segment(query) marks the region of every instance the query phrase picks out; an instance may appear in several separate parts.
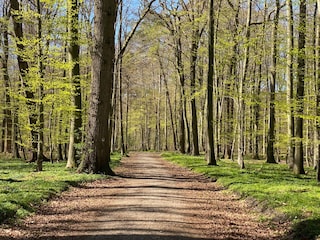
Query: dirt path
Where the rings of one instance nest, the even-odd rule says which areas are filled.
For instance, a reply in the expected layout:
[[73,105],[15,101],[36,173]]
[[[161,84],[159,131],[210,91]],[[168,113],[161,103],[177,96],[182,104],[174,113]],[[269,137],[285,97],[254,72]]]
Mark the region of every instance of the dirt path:
[[259,222],[254,214],[249,213],[247,205],[235,196],[228,194],[215,184],[202,176],[197,175],[163,160],[157,154],[145,153],[138,153],[124,159],[122,165],[116,171],[120,176],[97,182],[86,184],[79,188],[73,188],[50,202],[45,206],[41,208],[38,214],[29,218],[17,229],[0,230],[0,239],[9,239],[10,234],[15,239],[66,239],[82,240],[86,239],[139,240],[151,240],[155,239],[172,240],[215,239],[259,239],[263,240],[278,239],[282,233],[271,229]]

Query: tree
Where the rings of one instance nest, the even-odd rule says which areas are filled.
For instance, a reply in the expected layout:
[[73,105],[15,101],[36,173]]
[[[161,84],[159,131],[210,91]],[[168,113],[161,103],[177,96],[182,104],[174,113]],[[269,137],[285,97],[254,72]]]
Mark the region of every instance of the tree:
[[296,174],[305,174],[304,168],[303,139],[303,123],[304,103],[304,92],[305,88],[304,87],[306,68],[306,59],[305,61],[306,53],[305,45],[306,43],[306,0],[300,0],[299,22],[298,39],[298,49],[297,64],[298,62],[297,71],[297,88],[296,99],[297,103],[296,112],[297,113],[296,120],[295,129],[296,143],[295,156],[293,164],[293,172]]
[[276,163],[276,161],[274,155],[275,130],[275,90],[277,73],[277,69],[278,47],[277,48],[278,41],[278,26],[279,20],[280,4],[279,0],[276,0],[276,7],[275,14],[273,22],[273,26],[272,49],[272,62],[271,77],[269,83],[270,92],[269,109],[269,128],[268,132],[267,155],[267,163]]
[[196,70],[198,57],[198,53],[201,37],[204,30],[204,26],[200,26],[200,16],[202,16],[204,8],[206,7],[206,2],[200,1],[192,1],[188,4],[190,8],[182,1],[184,9],[188,14],[188,19],[190,23],[191,27],[190,65],[190,73],[191,107],[192,133],[192,142],[193,150],[192,152],[194,156],[199,156],[199,141],[198,126],[198,122],[196,102]]
[[[42,118],[41,113],[44,110],[40,107],[40,115],[37,113],[36,108],[35,93],[29,85],[27,80],[29,71],[29,65],[25,57],[25,53],[26,49],[24,41],[24,36],[23,25],[21,19],[20,12],[20,3],[16,0],[10,0],[11,10],[11,14],[13,21],[14,31],[16,39],[16,45],[18,52],[17,57],[20,74],[21,81],[25,92],[26,99],[29,112],[29,123],[31,127],[31,136],[32,146],[31,153],[32,151],[32,156],[29,162],[33,162],[39,159],[38,166],[39,170],[41,169],[40,162],[48,159],[43,155],[43,151],[39,153],[39,146],[41,151],[42,146],[38,144],[39,138],[41,143],[41,141],[43,130],[42,120],[38,117]],[[39,34],[41,38],[41,14],[39,13],[40,9],[40,4],[41,3],[37,2],[38,26],[38,41],[42,41],[39,37]],[[36,131],[35,127],[40,119],[40,125]],[[43,73],[41,69],[39,70],[40,75]],[[39,68],[41,64],[42,59],[39,63]],[[40,98],[40,104],[42,104]]]
[[214,140],[213,121],[214,123],[213,114],[213,92],[214,70],[214,41],[215,37],[214,35],[215,31],[214,24],[214,0],[210,0],[209,13],[209,35],[208,46],[209,44],[208,57],[209,61],[208,65],[207,88],[207,148],[206,150],[207,154],[206,156],[208,165],[217,165],[216,158],[215,160],[214,144]]
[[9,56],[9,32],[8,28],[9,24],[9,5],[7,1],[3,5],[3,21],[1,25],[2,38],[0,44],[3,50],[3,54],[0,59],[1,61],[1,67],[3,75],[4,83],[6,91],[5,92],[5,106],[3,112],[4,117],[2,123],[2,134],[3,138],[1,142],[1,148],[4,153],[13,153],[14,144],[12,140],[13,132],[13,125],[12,116],[11,101],[9,92],[10,82],[8,66]]
[[94,44],[92,52],[92,77],[90,99],[90,104],[88,112],[88,122],[84,150],[84,155],[78,170],[80,172],[101,173],[115,175],[110,166],[110,150],[111,148],[110,123],[112,95],[114,61],[115,57],[115,30],[114,28],[116,19],[117,1],[115,0],[106,1],[102,0],[97,0],[95,3],[94,14],[95,12],[94,29]]
[[71,119],[70,128],[70,135],[68,157],[67,164],[66,168],[72,168],[76,166],[76,161],[80,160],[82,135],[82,105],[81,101],[82,93],[81,95],[80,74],[80,65],[79,61],[80,59],[79,55],[80,51],[79,40],[79,7],[78,0],[68,0],[68,15],[69,49],[69,62],[71,63],[70,76],[72,80],[73,87],[74,91],[73,96],[73,102],[75,109],[74,113]]
[[293,138],[294,136],[294,132],[293,99],[293,47],[294,43],[293,32],[293,16],[292,1],[290,0],[286,0],[287,10],[287,64],[286,68],[287,86],[287,94],[288,116],[288,136],[289,140],[288,147],[287,160],[291,168],[293,163],[294,157],[294,153],[295,151]]
[[248,4],[247,15],[245,31],[245,49],[243,63],[243,69],[242,73],[240,77],[239,85],[238,116],[238,135],[239,133],[238,140],[238,163],[241,169],[245,168],[244,161],[244,133],[245,129],[244,125],[245,117],[244,94],[244,86],[247,76],[249,57],[249,46],[250,34],[250,30],[252,11],[252,0],[248,0]]

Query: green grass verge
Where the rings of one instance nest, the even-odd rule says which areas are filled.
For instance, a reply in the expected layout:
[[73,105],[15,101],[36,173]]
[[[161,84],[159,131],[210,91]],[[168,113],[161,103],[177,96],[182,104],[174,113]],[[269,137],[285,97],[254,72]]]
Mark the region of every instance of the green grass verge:
[[[76,173],[74,169],[65,169],[66,162],[53,163],[53,164],[45,162],[43,167],[44,171],[40,172],[34,172],[35,164],[30,164],[18,159],[12,160],[0,159],[0,223],[24,217],[34,211],[37,206],[53,196],[67,189],[70,185],[75,186],[82,182],[91,181],[106,178],[106,175],[80,174]],[[120,154],[112,154],[111,159],[111,168],[116,167],[120,162],[121,157]]]
[[[163,153],[162,156],[166,159],[212,178],[217,179],[217,182],[244,197],[254,198],[264,205],[286,215],[290,219],[294,222],[295,233],[303,234],[304,239],[313,239],[314,236],[320,235],[320,187],[315,178],[315,171],[307,168],[308,174],[298,176],[293,174],[285,164],[266,164],[265,161],[250,160],[246,161],[246,168],[241,171],[236,163],[229,160],[218,160],[218,166],[207,166],[204,156],[195,157],[176,153]],[[293,239],[303,239],[298,236]]]

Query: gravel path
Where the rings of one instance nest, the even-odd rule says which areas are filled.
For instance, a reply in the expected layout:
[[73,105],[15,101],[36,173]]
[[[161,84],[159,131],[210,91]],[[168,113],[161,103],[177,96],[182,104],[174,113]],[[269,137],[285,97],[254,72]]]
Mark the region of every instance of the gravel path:
[[78,188],[72,188],[42,207],[37,214],[27,219],[17,229],[0,229],[0,239],[49,239],[100,240],[104,239],[121,240],[148,240],[161,239],[165,240],[224,239],[246,239],[277,240],[283,233],[279,230],[275,230],[258,221],[258,217],[250,210],[243,200],[225,191],[215,183],[200,175],[195,174],[183,168],[176,166],[161,159],[156,153],[135,153],[131,157],[123,159],[122,164],[116,171],[119,176],[104,180],[86,184]]

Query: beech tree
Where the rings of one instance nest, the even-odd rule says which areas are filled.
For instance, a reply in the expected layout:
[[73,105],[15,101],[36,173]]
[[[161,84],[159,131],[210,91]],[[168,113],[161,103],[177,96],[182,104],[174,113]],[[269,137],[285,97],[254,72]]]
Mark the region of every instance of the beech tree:
[[75,109],[70,125],[70,135],[68,155],[67,166],[68,168],[72,168],[76,166],[76,162],[80,160],[82,136],[82,97],[80,79],[80,62],[79,29],[79,5],[78,0],[68,0],[68,15],[69,49],[69,62],[71,63],[70,76],[72,83],[74,91],[73,95],[73,102]]
[[209,33],[208,46],[209,44],[208,57],[209,61],[208,63],[207,90],[207,139],[208,137],[207,144],[207,150],[206,148],[207,153],[206,156],[208,165],[217,165],[214,149],[214,129],[213,125],[214,121],[213,116],[213,92],[214,70],[214,39],[215,39],[214,35],[215,31],[214,26],[214,0],[210,0],[209,7]]
[[31,148],[32,156],[29,161],[37,161],[37,141],[38,135],[34,128],[36,124],[37,120],[36,108],[34,100],[35,100],[34,92],[28,87],[27,77],[29,70],[28,62],[25,60],[23,55],[25,50],[25,47],[23,43],[24,37],[23,26],[20,17],[19,13],[20,9],[20,3],[16,0],[10,0],[11,12],[12,20],[13,18],[14,31],[16,39],[16,44],[18,51],[17,57],[20,74],[21,80],[25,93],[29,110],[29,122],[31,126],[32,150]]
[[275,150],[274,152],[275,134],[275,92],[277,73],[278,45],[278,28],[280,8],[280,4],[279,0],[276,0],[276,7],[273,21],[272,44],[272,56],[271,75],[269,83],[270,92],[269,109],[269,128],[268,132],[267,155],[267,163],[276,163],[276,161],[274,156]]
[[1,61],[1,65],[2,73],[4,81],[5,93],[5,106],[3,109],[3,113],[4,117],[2,123],[2,135],[1,146],[2,152],[11,154],[14,153],[14,147],[15,143],[14,143],[12,138],[13,134],[13,126],[12,115],[11,100],[9,92],[10,88],[10,82],[8,66],[9,62],[9,25],[10,9],[9,2],[7,1],[3,3],[2,10],[2,19],[0,27],[2,33],[2,37],[0,41],[0,45],[2,49],[3,53],[0,59]]
[[88,123],[84,149],[84,155],[78,170],[79,172],[102,173],[111,175],[115,175],[110,166],[110,155],[111,145],[110,126],[111,128],[110,120],[112,99],[113,74],[115,54],[115,30],[114,28],[116,19],[117,1],[115,0],[106,1],[102,0],[97,0],[95,3],[94,14],[95,12],[94,29],[94,43],[92,53],[92,77],[90,99],[90,103],[88,113]]
[[304,87],[306,72],[306,59],[305,61],[306,53],[305,49],[306,45],[306,31],[305,33],[306,25],[306,13],[307,15],[306,0],[300,0],[299,20],[298,39],[298,49],[297,64],[298,62],[297,71],[297,92],[296,96],[297,104],[296,111],[298,116],[296,117],[295,132],[296,139],[295,148],[295,155],[293,165],[293,170],[295,174],[305,174],[304,168],[303,139],[303,118],[302,116],[304,112],[304,101],[305,85]]

